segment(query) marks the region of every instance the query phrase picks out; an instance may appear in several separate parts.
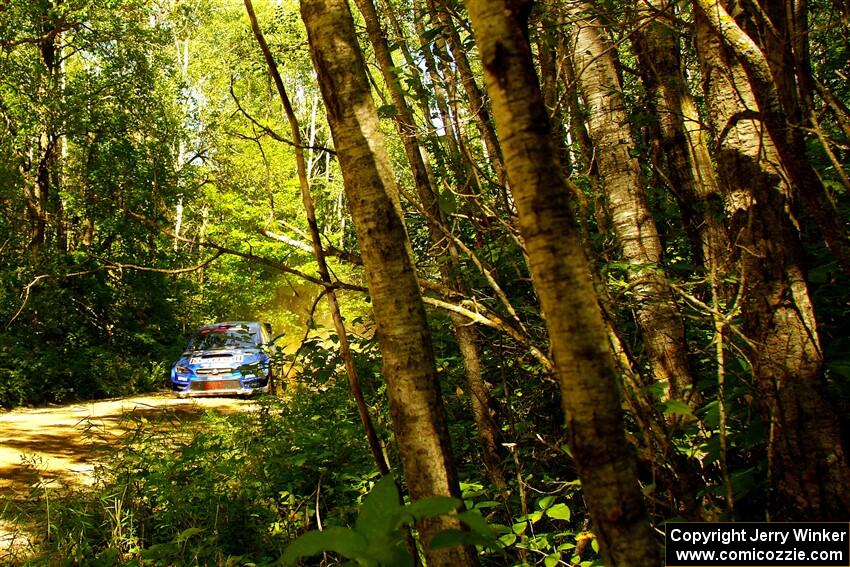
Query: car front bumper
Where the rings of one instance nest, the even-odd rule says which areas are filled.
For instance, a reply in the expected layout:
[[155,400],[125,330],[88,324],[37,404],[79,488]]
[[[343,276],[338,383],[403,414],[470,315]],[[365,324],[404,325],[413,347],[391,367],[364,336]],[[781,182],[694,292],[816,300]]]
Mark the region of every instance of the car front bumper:
[[193,396],[242,395],[249,395],[268,392],[269,388],[269,382],[267,378],[193,378],[187,381],[183,381],[172,379],[171,384],[172,390],[182,397]]

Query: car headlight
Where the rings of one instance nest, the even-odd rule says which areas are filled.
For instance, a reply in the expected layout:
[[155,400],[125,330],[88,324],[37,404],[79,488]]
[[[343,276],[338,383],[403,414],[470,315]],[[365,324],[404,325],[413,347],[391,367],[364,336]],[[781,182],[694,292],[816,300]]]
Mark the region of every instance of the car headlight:
[[175,373],[178,374],[191,374],[192,372],[191,370],[186,367],[181,365],[177,365],[176,367],[175,365]]

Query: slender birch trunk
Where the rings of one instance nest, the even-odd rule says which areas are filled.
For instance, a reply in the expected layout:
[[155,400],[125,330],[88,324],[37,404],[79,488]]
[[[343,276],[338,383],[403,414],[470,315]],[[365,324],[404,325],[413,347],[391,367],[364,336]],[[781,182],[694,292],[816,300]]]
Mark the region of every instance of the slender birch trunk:
[[[468,164],[464,164],[463,157],[460,147],[459,135],[454,126],[454,121],[451,115],[447,101],[448,95],[431,47],[426,38],[426,30],[422,20],[425,14],[417,2],[414,7],[414,21],[427,76],[433,89],[433,100],[439,122],[444,133],[441,137],[447,148],[447,158],[458,183],[466,184],[466,180],[470,177]],[[426,101],[426,108],[430,117],[430,108]],[[429,122],[429,127],[433,126]]]
[[552,145],[548,119],[537,80],[527,36],[527,13],[517,12],[521,5],[503,0],[467,0],[467,6],[472,21],[506,161],[507,170],[517,206],[520,229],[526,244],[532,278],[545,316],[561,390],[570,443],[604,561],[608,566],[651,566],[659,563],[655,542],[636,479],[636,462],[624,437],[617,380],[607,339],[607,333],[589,275],[588,265],[569,207],[570,189],[558,166],[557,150]]
[[771,518],[778,520],[844,519],[850,506],[850,467],[838,420],[825,390],[822,355],[797,230],[788,214],[792,192],[777,150],[759,118],[755,95],[739,62],[699,8],[696,12],[697,43],[709,115],[718,134],[716,154],[720,181],[725,193],[743,288],[743,330],[751,342],[750,356],[756,385],[769,427],[768,445]]
[[[313,200],[310,192],[307,163],[305,158],[303,142],[298,121],[285,88],[276,64],[263,34],[259,26],[251,0],[243,0],[255,38],[259,44],[268,68],[276,87],[290,126],[303,205],[306,213],[313,252],[317,262],[320,277],[323,282],[330,285],[332,281],[321,242]],[[334,325],[339,340],[340,352],[363,427],[378,470],[383,476],[389,472],[381,443],[374,428],[363,394],[335,290],[328,286],[326,294]]]
[[728,256],[729,241],[725,229],[723,204],[708,146],[708,140],[681,66],[678,32],[668,19],[672,19],[673,3],[669,0],[642,0],[638,5],[639,29],[633,37],[633,45],[638,57],[640,73],[652,108],[658,120],[657,126],[660,149],[666,160],[666,173],[693,240],[695,250],[710,273],[723,273],[722,263]]
[[[345,0],[301,0],[301,13],[307,29],[311,54],[318,77],[356,231],[374,309],[393,424],[411,498],[415,500],[432,496],[459,496],[459,488],[437,376],[430,333],[412,259],[412,250],[403,223],[397,188],[386,150],[349,7]],[[473,565],[478,563],[474,548],[466,546],[437,550],[430,549],[430,541],[440,530],[460,528],[457,521],[444,516],[421,521],[417,524],[424,541],[427,563],[435,567]]]
[[557,54],[559,50],[552,45],[556,40],[559,48],[564,39],[559,36],[554,36],[550,33],[546,33],[545,26],[552,26],[551,22],[544,20],[539,26],[537,38],[537,51],[541,88],[544,100],[552,126],[552,140],[554,145],[558,150],[559,159],[565,176],[569,176],[573,168],[568,148],[565,142],[566,138],[565,123],[567,122],[564,111],[565,107],[562,103],[559,86],[559,77],[561,70],[558,63]]
[[453,63],[458,71],[469,105],[469,110],[483,141],[490,163],[503,186],[506,179],[502,155],[498,140],[490,120],[489,111],[476,81],[464,48],[447,8],[444,0],[427,0],[432,14],[441,27],[442,33],[451,54]]
[[[425,149],[419,140],[418,130],[398,79],[394,72],[394,64],[372,0],[354,0],[363,16],[371,43],[396,110],[395,121],[398,132],[402,140],[408,162],[413,172],[413,179],[417,194],[428,216],[429,234],[432,246],[436,248],[444,243],[445,239],[439,226],[443,222],[438,191],[433,187],[422,157]],[[471,401],[472,411],[486,468],[493,484],[503,492],[507,487],[498,444],[498,429],[490,413],[492,405],[489,389],[482,376],[477,336],[471,321],[453,312],[450,316],[462,359]],[[457,274],[460,268],[457,248],[452,240],[448,240],[449,262],[440,264],[440,274],[442,283],[457,291],[464,291],[465,284]]]
[[697,400],[693,388],[693,377],[688,363],[683,322],[671,289],[665,278],[662,267],[662,249],[660,239],[648,205],[638,162],[629,152],[635,145],[628,127],[628,117],[622,96],[622,89],[616,72],[613,49],[597,22],[585,19],[592,10],[587,3],[568,4],[568,11],[574,20],[575,45],[573,55],[576,78],[589,112],[587,123],[607,201],[612,227],[625,259],[631,266],[629,278],[637,304],[635,311],[653,378],[668,388],[668,398]]

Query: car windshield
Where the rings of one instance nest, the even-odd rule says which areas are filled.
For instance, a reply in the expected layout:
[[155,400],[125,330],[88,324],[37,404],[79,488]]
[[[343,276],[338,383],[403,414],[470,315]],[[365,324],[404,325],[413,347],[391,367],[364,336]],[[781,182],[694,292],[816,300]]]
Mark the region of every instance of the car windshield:
[[254,347],[258,344],[255,337],[247,328],[241,327],[229,327],[225,328],[216,328],[203,330],[193,336],[188,345],[187,350],[193,350],[197,351],[223,349],[228,348],[239,348]]

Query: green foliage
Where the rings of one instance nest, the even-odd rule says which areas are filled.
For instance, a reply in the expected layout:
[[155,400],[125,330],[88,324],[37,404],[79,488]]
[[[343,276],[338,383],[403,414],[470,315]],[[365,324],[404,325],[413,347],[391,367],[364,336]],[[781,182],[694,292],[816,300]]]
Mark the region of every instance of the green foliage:
[[[199,417],[183,413],[158,414],[141,411],[128,415],[123,425],[129,432],[99,470],[97,486],[89,492],[81,490],[62,498],[52,494],[52,528],[42,560],[47,564],[67,554],[78,564],[91,564],[105,557],[120,557],[121,562],[143,561],[145,565],[216,565],[269,564],[283,553],[284,545],[318,521],[342,524],[352,518],[352,511],[374,475],[369,453],[357,426],[356,412],[340,388],[331,388],[321,394],[306,390],[295,391],[288,402],[264,398],[258,411],[245,414],[218,415],[210,413]],[[379,510],[363,515],[367,526],[379,521]]]
[[[95,492],[79,491],[52,505],[46,564],[172,565],[272,563],[289,543],[322,520],[325,532],[310,532],[288,548],[291,556],[327,549],[367,564],[406,564],[401,528],[415,518],[449,510],[450,500],[403,505],[385,480],[356,508],[376,477],[342,373],[336,337],[322,302],[309,314],[320,289],[263,264],[226,254],[202,269],[173,275],[137,269],[181,270],[208,259],[210,242],[315,275],[311,254],[263,235],[261,231],[306,240],[293,154],[280,106],[238,1],[148,2],[133,0],[10,0],[0,13],[0,407],[129,394],[158,388],[187,335],[197,324],[226,319],[266,320],[300,338],[308,313],[312,328],[304,345],[287,344],[279,362],[287,369],[288,401],[264,401],[256,414],[151,423],[144,414],[127,423],[132,432],[104,466]],[[575,215],[607,295],[602,301],[641,386],[624,385],[627,437],[640,454],[639,479],[655,521],[684,513],[676,491],[684,462],[700,505],[722,518],[762,519],[767,502],[767,430],[736,303],[715,306],[728,320],[721,400],[711,312],[711,292],[665,175],[666,160],[653,135],[656,126],[627,36],[617,42],[630,134],[628,153],[639,161],[653,218],[665,249],[661,270],[687,300],[679,298],[702,407],[663,398],[664,384],[650,383],[644,343],[634,317],[636,268],[623,260],[609,228],[593,165],[593,148],[581,148],[577,131],[566,135],[576,187]],[[472,531],[444,532],[433,545],[480,544],[484,564],[598,565],[598,550],[564,430],[559,388],[525,346],[490,328],[477,327],[483,376],[489,385],[509,486],[502,492],[491,485],[483,468],[464,370],[450,318],[433,310],[430,319],[438,370],[466,511],[458,516]],[[462,280],[468,303],[523,328],[529,343],[547,352],[546,328],[517,237],[512,202],[464,106],[462,88],[450,94],[464,155],[450,155],[442,122],[433,118],[440,80],[420,82],[426,53],[447,62],[440,23],[391,1],[403,33],[413,34],[420,23],[425,44],[411,69],[402,61],[404,38],[393,37],[396,70],[410,92],[439,196],[436,204],[458,240],[471,249],[510,301],[516,322],[473,261],[462,253],[456,264],[444,243],[434,244],[424,215],[403,198],[419,276],[437,283],[445,274]],[[255,3],[305,135],[313,194],[324,243],[357,253],[336,159],[322,148],[332,146],[295,1]],[[799,222],[830,394],[844,416],[850,409],[850,311],[846,293],[850,283],[804,214]],[[339,292],[366,398],[392,462],[396,460],[375,329],[369,318],[368,296]],[[836,24],[835,2],[810,2],[812,72],[845,106],[850,99],[848,31]],[[413,195],[411,173],[391,122],[397,111],[373,72],[380,115],[402,195]],[[834,195],[841,218],[848,218],[850,202],[835,167],[817,138],[803,130],[807,156]],[[50,172],[44,243],[33,246],[32,194],[41,165]],[[818,120],[844,167],[848,142],[841,116],[815,97]],[[554,51],[567,42],[541,3],[531,12],[531,39]],[[632,7],[608,0],[591,5],[610,34],[631,33]],[[683,30],[683,65],[703,115],[700,78],[690,30]],[[48,63],[39,39],[56,26],[62,69]],[[362,270],[330,258],[335,278],[363,285]],[[555,85],[556,109],[571,105],[563,85]],[[670,21],[674,26],[693,17],[683,4]],[[665,454],[646,436],[664,429]],[[634,395],[648,399],[647,416],[630,405]],[[464,28],[460,41],[474,54],[474,39]],[[42,486],[33,496],[41,504],[53,498]],[[730,274],[722,284],[736,288],[746,280]],[[449,5],[464,27],[462,2]],[[736,500],[734,512],[725,507],[729,487]],[[58,151],[51,157],[44,143],[53,137]],[[500,544],[486,542],[492,528]],[[572,117],[584,118],[580,102]]]
[[[405,544],[405,526],[411,526],[414,521],[424,518],[450,514],[459,508],[461,501],[451,497],[435,497],[422,499],[410,504],[403,504],[394,479],[388,475],[377,482],[360,507],[354,528],[331,527],[325,530],[308,532],[297,539],[286,550],[282,559],[288,564],[292,564],[300,558],[317,554],[324,551],[331,551],[352,559],[364,567],[408,567],[414,565],[413,559]],[[475,513],[465,512],[457,515],[459,519],[475,531],[447,530],[436,535],[431,544],[433,548],[448,547],[476,542],[491,546],[494,541],[490,527]]]

